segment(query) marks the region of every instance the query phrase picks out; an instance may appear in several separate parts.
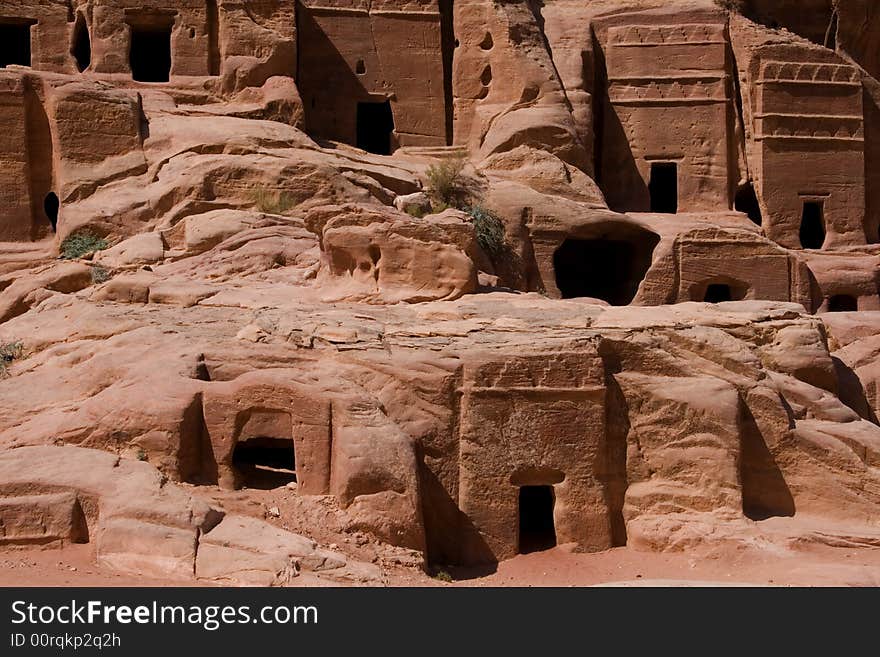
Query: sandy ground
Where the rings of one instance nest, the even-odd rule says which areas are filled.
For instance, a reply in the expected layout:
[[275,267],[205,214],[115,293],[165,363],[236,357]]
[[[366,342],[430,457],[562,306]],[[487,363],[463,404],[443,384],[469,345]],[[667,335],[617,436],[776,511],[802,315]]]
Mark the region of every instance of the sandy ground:
[[[748,552],[730,553],[698,558],[685,554],[657,554],[622,548],[591,554],[574,554],[561,547],[543,552],[519,556],[498,565],[493,572],[459,569],[450,569],[455,581],[449,583],[427,576],[418,569],[403,567],[386,569],[390,586],[581,586],[604,585],[633,586],[685,586],[692,585],[731,586],[742,585],[765,586],[880,586],[880,549],[855,549],[816,547],[801,551],[776,554]],[[0,586],[78,586],[89,587],[186,585],[186,582],[159,580],[135,574],[123,574],[96,564],[91,545],[76,545],[58,549],[17,548],[0,550]]]

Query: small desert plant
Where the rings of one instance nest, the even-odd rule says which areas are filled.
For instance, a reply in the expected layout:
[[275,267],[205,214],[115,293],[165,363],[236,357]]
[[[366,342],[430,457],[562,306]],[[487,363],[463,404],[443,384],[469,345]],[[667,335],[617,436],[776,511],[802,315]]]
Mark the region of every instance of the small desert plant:
[[715,4],[719,7],[728,11],[741,14],[745,13],[746,5],[746,0],[714,0]]
[[100,284],[105,282],[109,280],[112,276],[110,272],[106,269],[102,267],[98,266],[94,266],[91,270],[91,279],[93,284]]
[[0,343],[0,378],[8,376],[8,368],[11,363],[21,358],[23,354],[23,346],[21,342],[8,342]]
[[136,457],[138,461],[147,461],[147,455],[145,451],[141,448],[139,448],[136,453]]
[[450,573],[445,570],[440,569],[435,572],[432,576],[436,580],[448,583],[450,583],[454,581]]
[[494,213],[482,206],[476,205],[468,208],[467,210],[475,229],[478,244],[489,256],[498,255],[503,251],[505,243],[505,231],[503,223]]
[[80,258],[108,248],[109,244],[107,240],[96,235],[87,230],[72,233],[62,241],[60,249],[61,257],[68,260]]
[[466,159],[462,156],[456,156],[447,158],[436,164],[430,166],[426,171],[426,175],[428,182],[428,193],[434,207],[434,211],[438,213],[440,206],[451,207],[462,209],[465,205],[469,196],[468,180],[464,173]]
[[286,192],[278,190],[271,190],[264,188],[257,188],[252,191],[251,196],[256,209],[266,214],[281,215],[293,208],[296,204],[294,199]]

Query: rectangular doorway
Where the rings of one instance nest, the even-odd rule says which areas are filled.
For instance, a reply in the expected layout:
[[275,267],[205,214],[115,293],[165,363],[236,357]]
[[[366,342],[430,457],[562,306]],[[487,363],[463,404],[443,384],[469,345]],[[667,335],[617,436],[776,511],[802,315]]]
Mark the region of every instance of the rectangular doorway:
[[170,81],[171,60],[171,41],[172,25],[140,25],[130,24],[130,44],[129,59],[133,80],[143,82],[161,83]]
[[10,65],[31,66],[31,22],[22,21],[5,23],[0,22],[0,68],[5,68]]
[[803,203],[802,216],[799,236],[801,245],[805,249],[821,249],[824,244],[826,236],[824,213],[824,203],[820,200],[805,200]]
[[360,102],[357,106],[357,128],[356,143],[357,147],[368,152],[381,155],[391,155],[391,136],[394,129],[393,116],[390,101],[380,102]]
[[649,188],[651,207],[651,212],[659,213],[674,214],[678,212],[678,181],[677,164],[673,162],[652,162],[651,167]]
[[553,486],[521,486],[519,490],[519,536],[518,553],[523,554],[545,550],[555,547],[557,542],[555,528],[554,516],[555,496]]

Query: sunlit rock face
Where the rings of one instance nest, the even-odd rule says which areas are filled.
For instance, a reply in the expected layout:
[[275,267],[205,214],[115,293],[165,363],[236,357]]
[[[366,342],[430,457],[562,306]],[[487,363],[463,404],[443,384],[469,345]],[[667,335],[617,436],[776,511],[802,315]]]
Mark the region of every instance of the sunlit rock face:
[[[878,353],[880,258],[880,15],[871,2],[548,0],[542,3],[489,0],[26,2],[0,1],[0,545],[96,543],[97,559],[118,570],[233,584],[383,583],[381,568],[324,545],[363,535],[410,563],[477,565],[560,544],[582,552],[618,547],[708,554],[719,548],[788,550],[797,545],[877,545],[880,513]],[[252,503],[266,490],[287,497],[272,513]]]

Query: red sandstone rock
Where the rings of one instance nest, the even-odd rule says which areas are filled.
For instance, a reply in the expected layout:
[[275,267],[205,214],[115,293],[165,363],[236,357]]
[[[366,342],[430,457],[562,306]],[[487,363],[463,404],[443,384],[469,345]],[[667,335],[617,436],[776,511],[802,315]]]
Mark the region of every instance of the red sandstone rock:
[[[43,3],[0,0],[0,37],[13,46],[0,66],[0,447],[0,545],[94,543],[96,559],[119,570],[229,584],[282,585],[383,582],[380,554],[352,556],[352,535],[413,563],[475,565],[558,543],[578,552],[621,546],[702,555],[725,549],[790,551],[803,544],[877,546],[880,517],[879,341],[880,296],[880,64],[877,57],[880,16],[866,0],[750,0],[730,13],[711,0],[382,1],[180,1]],[[110,248],[59,262],[63,240],[89,232]],[[296,531],[347,546],[336,551],[287,529]],[[253,504],[263,493],[277,497],[265,513]]]

